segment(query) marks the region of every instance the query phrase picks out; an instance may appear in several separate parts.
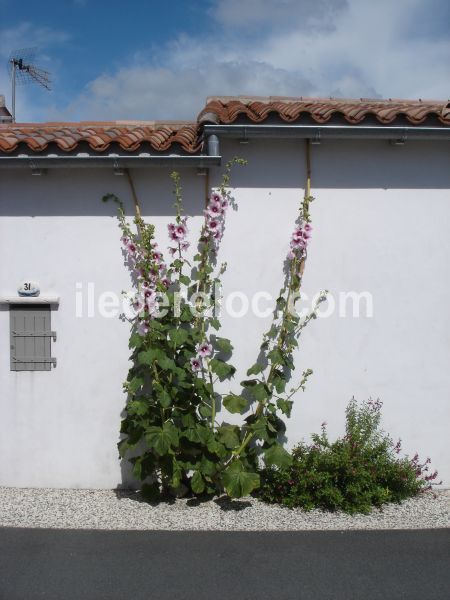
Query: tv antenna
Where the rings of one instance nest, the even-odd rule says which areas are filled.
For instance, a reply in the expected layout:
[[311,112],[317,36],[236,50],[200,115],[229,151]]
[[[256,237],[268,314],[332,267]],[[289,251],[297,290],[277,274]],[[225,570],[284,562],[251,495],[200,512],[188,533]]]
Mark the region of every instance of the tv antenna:
[[34,64],[34,59],[37,49],[35,48],[25,48],[12,52],[8,60],[8,67],[10,74],[12,85],[12,119],[15,123],[15,111],[16,89],[16,85],[24,85],[30,83],[36,83],[50,91],[50,73]]

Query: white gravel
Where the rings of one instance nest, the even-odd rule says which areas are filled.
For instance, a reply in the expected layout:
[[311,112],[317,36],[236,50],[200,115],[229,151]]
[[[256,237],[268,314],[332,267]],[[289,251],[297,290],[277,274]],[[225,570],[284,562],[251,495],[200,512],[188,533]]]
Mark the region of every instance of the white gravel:
[[112,490],[81,490],[0,488],[0,526],[9,527],[127,530],[222,530],[226,531],[249,530],[265,531],[272,530],[335,530],[358,529],[407,529],[440,528],[450,526],[450,491],[428,492],[399,504],[386,505],[382,510],[374,509],[371,514],[351,516],[341,513],[330,513],[317,510],[309,512],[266,504],[251,498],[232,501],[224,497],[204,502],[183,499],[168,503],[163,503],[151,505],[141,501],[135,492]]

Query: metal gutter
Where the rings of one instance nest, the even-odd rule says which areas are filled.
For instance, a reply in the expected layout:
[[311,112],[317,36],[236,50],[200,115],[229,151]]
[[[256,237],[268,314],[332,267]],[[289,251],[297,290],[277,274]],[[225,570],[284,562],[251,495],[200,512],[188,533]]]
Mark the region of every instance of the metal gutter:
[[30,155],[10,156],[0,155],[0,168],[27,168],[31,170],[37,170],[59,168],[107,168],[117,170],[131,168],[168,167],[192,167],[205,168],[220,165],[222,156],[191,155],[172,155],[160,156],[156,155],[108,156],[77,155],[73,156],[50,155],[46,156],[36,156]]
[[390,140],[402,143],[407,140],[450,140],[450,127],[393,126],[337,125],[276,125],[262,124],[216,125],[204,124],[204,136],[217,135],[223,138],[236,138],[243,142],[249,139],[260,138],[273,138],[284,139],[289,138],[310,139],[312,143],[327,139],[373,139]]

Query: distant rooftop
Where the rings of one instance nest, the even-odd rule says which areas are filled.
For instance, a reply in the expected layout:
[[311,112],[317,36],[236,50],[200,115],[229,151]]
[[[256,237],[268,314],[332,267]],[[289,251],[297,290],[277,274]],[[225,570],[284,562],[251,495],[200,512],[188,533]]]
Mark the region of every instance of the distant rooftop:
[[8,109],[6,108],[5,101],[5,96],[0,94],[0,123],[11,122],[12,120],[12,116]]

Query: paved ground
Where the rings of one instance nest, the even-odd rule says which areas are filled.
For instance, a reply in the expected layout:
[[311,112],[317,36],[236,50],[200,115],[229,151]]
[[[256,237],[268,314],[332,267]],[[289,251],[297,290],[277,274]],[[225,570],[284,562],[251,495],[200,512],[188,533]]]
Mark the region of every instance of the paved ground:
[[449,597],[450,581],[449,569],[450,543],[450,530],[310,532],[184,532],[57,530],[0,528],[0,600],[124,600],[223,600],[313,600],[444,600]]

